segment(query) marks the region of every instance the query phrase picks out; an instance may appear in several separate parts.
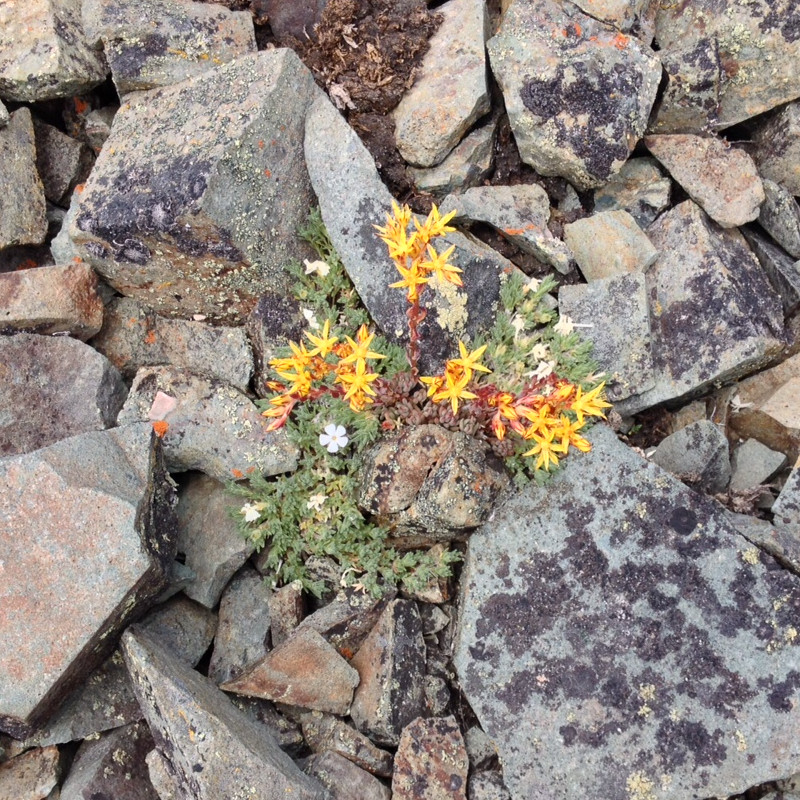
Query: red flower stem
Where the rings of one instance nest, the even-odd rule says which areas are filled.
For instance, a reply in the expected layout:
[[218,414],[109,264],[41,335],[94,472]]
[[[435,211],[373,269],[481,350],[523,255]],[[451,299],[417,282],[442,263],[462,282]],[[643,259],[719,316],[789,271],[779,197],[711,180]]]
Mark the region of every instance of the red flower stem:
[[407,355],[412,377],[416,383],[419,381],[419,372],[420,340],[418,326],[421,321],[425,318],[426,311],[420,308],[419,298],[417,298],[407,310],[407,314],[409,334],[409,343],[407,349]]

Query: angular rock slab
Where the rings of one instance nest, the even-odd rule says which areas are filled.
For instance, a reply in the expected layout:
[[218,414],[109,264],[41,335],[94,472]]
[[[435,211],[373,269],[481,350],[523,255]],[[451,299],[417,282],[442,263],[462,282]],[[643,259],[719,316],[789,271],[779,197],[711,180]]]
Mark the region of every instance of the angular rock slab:
[[661,66],[657,57],[639,41],[552,0],[516,0],[504,15],[499,31],[487,44],[492,70],[501,87],[512,128],[522,159],[543,175],[562,175],[580,190],[602,185],[622,166],[645,130],[661,76]]
[[783,307],[784,314],[787,318],[794,314],[800,304],[800,260],[795,260],[780,248],[772,243],[768,238],[761,235],[755,230],[743,228],[742,233],[768,277],[775,291],[780,295]]
[[397,146],[402,157],[413,166],[430,167],[440,163],[455,146],[474,122],[490,110],[486,70],[485,40],[489,27],[489,18],[484,0],[450,0],[436,10],[443,17],[441,25],[431,38],[414,85],[404,96],[393,113]]
[[283,796],[305,800],[323,800],[325,793],[320,785],[305,775],[280,748],[271,733],[246,718],[211,681],[182,664],[152,636],[134,627],[123,635],[122,647],[138,698],[154,736],[162,764],[180,796],[194,800],[237,797],[260,800]]
[[107,68],[101,54],[91,49],[83,31],[81,16],[81,0],[33,0],[24,3],[8,2],[0,6],[0,96],[7,100],[34,102],[84,93],[105,79]]
[[222,322],[241,322],[265,288],[285,290],[291,281],[284,268],[287,261],[310,255],[295,233],[311,206],[311,194],[301,149],[306,107],[320,93],[311,75],[292,51],[277,49],[243,57],[180,84],[137,96],[118,110],[110,135],[80,196],[70,234],[80,256],[93,266],[115,289],[169,315],[189,317],[199,312]]
[[[386,214],[391,211],[392,196],[382,181],[370,153],[331,102],[324,97],[314,102],[308,113],[305,141],[306,164],[328,233],[363,303],[384,334],[394,341],[407,342],[406,293],[387,286],[398,280],[398,274],[373,226],[385,224]],[[457,248],[449,261],[462,269],[463,289],[441,282],[431,282],[422,297],[429,314],[420,327],[422,348],[421,369],[430,375],[442,369],[443,362],[456,353],[458,340],[489,330],[494,323],[501,282],[504,274],[516,269],[513,264],[482,243],[458,233],[452,233],[435,241],[439,253],[453,245]],[[337,148],[331,149],[331,141],[337,142]]]
[[670,204],[671,182],[660,170],[655,159],[641,157],[628,160],[616,174],[603,186],[594,192],[595,213],[620,209],[628,211],[642,228],[646,228]]
[[758,221],[774,240],[794,258],[800,259],[800,206],[790,191],[779,184],[765,178],[763,182],[766,198],[762,205]]
[[794,195],[800,195],[800,166],[798,162],[800,154],[800,104],[796,101],[787,105],[756,127],[753,135],[754,145],[753,156],[761,174],[784,187]]
[[60,769],[58,747],[49,747],[41,749],[32,749],[0,764],[0,797],[4,800],[37,800],[53,797],[49,794],[58,784]]
[[616,440],[610,429],[598,426],[590,434],[594,450],[571,459],[546,488],[533,487],[509,501],[469,543],[454,661],[464,691],[483,727],[498,747],[507,786],[516,800],[542,796],[562,800],[617,800],[727,796],[761,782],[797,771],[800,760],[800,639],[795,628],[800,607],[800,581],[738,535],[715,504],[694,493]]
[[352,762],[332,751],[328,751],[321,754],[311,756],[305,760],[304,771],[319,780],[331,793],[331,800],[391,800],[392,794],[387,786]]
[[783,323],[782,303],[739,231],[724,230],[711,221],[693,201],[687,200],[662,215],[647,231],[648,237],[661,254],[646,274],[648,290],[656,385],[642,394],[622,401],[616,408],[620,413],[631,414],[660,403],[699,391],[713,382],[730,380],[757,369],[779,352]]
[[84,434],[29,454],[0,460],[0,531],[0,562],[3,578],[0,584],[0,675],[0,727],[17,736],[27,733],[108,654],[119,631],[151,604],[166,585],[175,554],[174,517],[160,450],[149,425],[143,424]]

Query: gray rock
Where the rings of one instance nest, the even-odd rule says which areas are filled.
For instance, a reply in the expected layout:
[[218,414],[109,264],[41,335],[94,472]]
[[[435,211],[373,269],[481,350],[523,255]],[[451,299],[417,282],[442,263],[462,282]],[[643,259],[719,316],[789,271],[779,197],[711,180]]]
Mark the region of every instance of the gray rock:
[[[18,737],[31,731],[109,653],[115,637],[131,619],[141,614],[165,586],[175,551],[173,514],[160,449],[146,424],[80,435],[29,454],[0,459],[1,494],[10,501],[0,508],[0,528],[5,532],[0,549],[0,560],[4,569],[0,598],[3,607],[15,611],[0,618],[0,683],[4,688],[0,702],[0,728]],[[52,633],[58,630],[58,646],[54,648]]]
[[85,264],[70,264],[63,266],[48,266],[0,274],[0,329],[4,332],[23,331],[41,334],[67,333],[80,340],[88,339],[98,332],[102,326],[104,309],[102,301],[97,291],[97,279],[95,273]]
[[[306,217],[312,199],[300,146],[307,105],[321,94],[311,75],[291,50],[267,50],[229,62],[178,85],[143,93],[123,105],[115,117],[112,131],[80,196],[70,235],[81,257],[93,266],[115,289],[169,315],[189,317],[199,312],[224,323],[241,322],[266,287],[281,292],[291,284],[285,263],[311,254],[295,234],[298,223]],[[121,188],[110,193],[108,185]]]
[[132,378],[139,368],[164,364],[213,377],[229,384],[244,392],[248,390],[253,371],[253,354],[244,330],[240,327],[213,326],[200,321],[174,320],[161,317],[131,298],[115,298],[107,305],[102,330],[91,342],[92,346],[107,357],[125,377]]
[[289,443],[284,431],[267,432],[267,423],[250,400],[237,389],[214,379],[170,367],[147,367],[139,370],[131,388],[130,394],[118,418],[119,424],[148,419],[156,395],[159,391],[177,400],[177,407],[164,418],[170,427],[164,438],[166,460],[170,471],[199,470],[220,481],[239,480],[254,472],[267,475],[290,471],[296,467],[296,449]]
[[476,187],[457,195],[450,195],[444,199],[440,210],[443,214],[457,209],[456,220],[469,220],[486,222],[496,228],[498,232],[525,252],[554,267],[564,275],[571,269],[572,255],[568,246],[552,234],[548,227],[551,212],[548,194],[539,185],[529,185]]
[[[774,525],[765,520],[746,514],[741,514],[726,510],[725,514],[726,518],[736,529],[740,534],[757,547],[774,557],[780,565],[800,576],[800,526],[791,524],[787,526]],[[754,555],[751,550],[747,557],[752,559]]]
[[351,761],[331,750],[323,753],[313,755],[306,759],[303,768],[306,773],[313,776],[329,789],[332,800],[390,800],[392,796],[391,790],[377,779]]
[[4,187],[0,195],[0,250],[13,245],[43,243],[47,232],[46,207],[44,189],[36,169],[36,156],[34,132],[30,111],[23,106],[13,113],[7,126],[0,128],[0,186]]
[[422,713],[424,700],[425,649],[420,617],[415,602],[406,600],[393,600],[385,610],[380,619],[350,663],[359,672],[360,682],[355,694],[350,714],[357,728],[377,744],[397,746],[403,728]]
[[190,597],[208,608],[216,607],[227,584],[255,549],[239,534],[236,523],[229,512],[238,506],[236,501],[220,482],[206,475],[190,475],[181,485],[178,495],[178,551],[185,554],[187,565],[195,572],[195,579],[185,592]]
[[4,104],[0,100],[0,128],[4,127],[8,124],[10,120],[10,116],[8,111]]
[[[407,340],[407,305],[404,292],[386,287],[398,279],[398,274],[373,226],[385,223],[385,216],[391,210],[392,197],[382,182],[371,156],[356,134],[327,98],[321,98],[312,105],[308,115],[305,140],[306,163],[328,233],[361,299],[375,322],[390,339],[403,342]],[[440,252],[454,245],[456,249],[449,261],[462,269],[463,289],[444,283],[428,284],[433,289],[422,301],[428,308],[428,316],[420,328],[422,341],[421,369],[439,372],[444,361],[457,352],[457,342],[490,329],[494,322],[502,275],[517,268],[490,248],[461,234],[451,233],[436,242]],[[331,150],[330,141],[337,141],[337,149]]]
[[662,215],[648,230],[648,236],[661,255],[646,274],[650,303],[652,341],[656,386],[636,397],[625,400],[615,409],[622,414],[632,414],[656,404],[700,391],[714,382],[732,380],[763,365],[779,351],[783,317],[781,304],[757,261],[739,232],[718,228],[690,199]]
[[511,795],[506,788],[501,774],[494,771],[483,771],[485,772],[475,773],[470,776],[468,784],[468,796],[469,800],[512,800]]
[[353,697],[353,692],[359,681],[359,675],[320,634],[309,628],[297,628],[290,637],[247,668],[243,673],[220,686],[223,690],[247,696],[269,699],[293,706],[322,711],[343,716],[349,712]]
[[326,796],[321,786],[303,774],[280,748],[268,731],[247,719],[208,679],[184,666],[151,636],[133,626],[123,637],[122,646],[137,695],[154,736],[165,769],[174,784],[179,797],[198,800],[202,798],[248,796],[265,800],[280,793],[304,800]]
[[781,298],[784,314],[788,318],[800,307],[800,260],[796,260],[789,256],[786,252],[753,229],[743,228],[741,231],[768,277],[772,286]]
[[661,76],[661,65],[656,56],[635,39],[552,0],[527,0],[512,4],[503,18],[498,33],[487,43],[492,70],[501,87],[512,128],[522,159],[543,175],[560,175],[582,190],[602,185],[622,166],[645,129]]
[[183,662],[194,668],[208,650],[215,636],[217,628],[217,614],[184,596],[180,595],[172,598],[150,610],[142,619],[139,624],[173,652]]
[[105,79],[108,70],[102,55],[91,48],[84,34],[81,18],[81,0],[31,0],[31,2],[9,4],[0,27],[0,96],[7,100],[33,102],[83,94]]
[[730,147],[728,143],[716,137],[706,137],[687,134],[645,136],[645,145],[698,205],[713,219],[724,228],[735,227],[758,218],[761,204],[766,198],[761,180],[751,157],[742,150]]
[[299,723],[278,712],[274,704],[268,700],[235,695],[229,697],[233,705],[242,712],[257,725],[266,727],[270,733],[278,742],[282,750],[293,757],[308,752]]
[[61,772],[59,752],[55,746],[46,748],[30,750],[0,764],[0,797],[4,800],[39,800],[50,797],[49,792],[57,786]]
[[651,0],[576,0],[575,5],[587,14],[595,18],[606,22],[623,31],[629,31],[633,28],[647,24],[649,17],[653,14],[651,7],[658,5]]
[[733,491],[744,491],[767,483],[772,476],[786,464],[787,460],[784,454],[772,450],[755,439],[747,439],[733,451],[731,462],[732,475],[729,488]]
[[83,261],[71,239],[69,234],[69,230],[77,214],[78,208],[78,200],[75,193],[73,194],[70,201],[70,205],[62,221],[62,225],[57,234],[50,242],[50,249],[54,264],[64,264],[79,263]]
[[289,4],[281,0],[264,0],[259,3],[268,17],[270,26],[275,36],[280,39],[287,36],[292,36],[300,40],[313,31],[316,23],[320,20],[322,12],[328,4],[328,0],[298,0]]
[[90,110],[83,119],[82,140],[92,149],[95,154],[99,153],[109,136],[114,118],[119,108],[116,104]]
[[84,0],[83,15],[87,35],[93,40],[101,40],[119,96],[132,91],[152,89],[181,82],[219,65],[257,51],[253,23],[249,12],[232,12],[222,6],[179,0]]
[[594,345],[592,356],[606,375],[607,386],[606,393],[609,400],[615,402],[651,389],[655,384],[650,342],[650,322],[645,277],[641,273],[594,280],[590,284],[566,285],[559,289],[559,313],[570,317],[574,322],[591,326],[580,330],[582,337]]
[[609,428],[597,425],[589,434],[594,450],[569,461],[545,488],[531,487],[498,510],[491,524],[470,538],[454,662],[461,685],[484,730],[496,742],[511,797],[595,800],[628,800],[667,791],[674,797],[725,796],[798,769],[800,747],[794,735],[799,720],[796,619],[800,604],[799,580],[752,547],[729,525],[717,504],[689,490],[618,441]]
[[32,451],[77,434],[104,429],[113,425],[128,392],[120,375],[107,359],[82,342],[68,337],[53,337],[24,333],[0,337],[0,373],[5,377],[0,383],[0,456]]
[[420,425],[403,428],[399,433],[382,438],[363,456],[362,479],[357,500],[360,508],[391,528],[393,537],[402,543],[403,548],[424,546],[465,537],[468,531],[483,523],[489,516],[498,497],[510,487],[510,479],[502,463],[486,445],[463,433],[455,433],[436,425]]
[[794,258],[800,258],[800,207],[790,191],[779,184],[765,178],[762,182],[765,190],[766,199],[761,208],[758,221],[774,240]]
[[466,190],[481,183],[491,170],[497,129],[496,119],[469,133],[437,166],[425,169],[409,167],[407,171],[414,181],[418,189],[436,196],[443,196],[449,193]]
[[775,525],[781,527],[800,526],[800,467],[795,465],[772,508]]
[[[794,195],[800,195],[800,167],[797,162],[800,158],[800,145],[798,141],[800,134],[800,104],[796,101],[786,105],[755,128],[752,135],[754,144],[753,157],[762,176],[779,184]],[[800,20],[800,12],[794,11],[795,17]],[[800,95],[800,84],[796,92]]]
[[660,134],[689,133],[699,134],[706,131],[717,121],[722,73],[718,43],[716,37],[694,39],[688,47],[672,49],[659,54],[668,79],[668,82],[655,112],[649,131]]
[[728,441],[720,427],[710,420],[702,420],[691,424],[668,436],[660,443],[651,457],[652,461],[682,480],[701,490],[711,493],[722,492],[728,485],[731,475],[731,468]]
[[474,725],[466,731],[464,735],[465,744],[471,768],[475,770],[485,767],[488,763],[497,758],[497,752],[496,748],[491,740],[483,730],[477,725]]
[[273,648],[287,640],[291,633],[301,622],[305,613],[305,607],[302,582],[297,580],[273,591],[269,598],[269,606],[271,622],[271,636]]
[[269,600],[270,591],[264,580],[253,567],[245,567],[230,582],[222,595],[219,611],[219,623],[207,675],[217,684],[225,683],[241,674],[246,668],[267,654],[270,627]]
[[[792,0],[762,0],[726,7],[723,14],[714,0],[700,0],[688,6],[661,4],[656,17],[656,40],[664,58],[669,59],[672,52],[691,50],[706,41],[716,39],[721,63],[725,73],[720,85],[719,108],[709,114],[709,121],[715,128],[724,128],[767,111],[800,95],[800,78],[793,68],[800,51],[800,41],[795,35],[795,27],[800,20],[800,10]],[[770,55],[769,68],[764,68],[765,52]]]
[[94,157],[87,145],[63,133],[55,127],[34,119],[34,127],[36,154],[36,166],[43,185],[46,199],[57,205],[68,205],[68,196],[78,184],[86,179],[94,162]]
[[438,165],[458,143],[473,123],[490,110],[486,71],[485,40],[489,30],[489,21],[485,0],[450,0],[436,9],[442,17],[441,25],[429,40],[429,48],[422,61],[414,85],[403,97],[393,113],[397,147],[402,157],[413,166],[428,167]]
[[655,160],[650,158],[633,158],[626,162],[616,174],[612,176],[608,182],[594,192],[595,213],[620,209],[627,210],[641,227],[646,228],[670,204],[671,180],[662,174]]
[[145,759],[148,769],[148,774],[149,780],[161,800],[179,800],[176,790],[176,786],[173,782],[167,765],[168,763],[160,754],[158,750],[154,749],[147,754]]
[[85,800],[89,798],[112,797],[116,800],[159,800],[159,796],[151,783],[145,758],[154,745],[152,736],[146,724],[140,722],[120,728],[103,735],[98,739],[84,741],[78,750],[67,779],[61,788],[60,800]]
[[588,282],[633,272],[643,272],[657,259],[658,253],[631,214],[624,210],[615,210],[596,213],[577,220],[564,226],[564,239]]

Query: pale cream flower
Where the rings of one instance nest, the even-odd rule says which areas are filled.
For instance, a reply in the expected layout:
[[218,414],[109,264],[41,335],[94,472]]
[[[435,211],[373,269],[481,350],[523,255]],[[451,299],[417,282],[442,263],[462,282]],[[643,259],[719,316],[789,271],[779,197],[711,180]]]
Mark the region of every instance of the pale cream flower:
[[325,261],[317,260],[311,262],[307,259],[304,259],[305,271],[306,275],[316,273],[325,278],[329,273],[330,267]]

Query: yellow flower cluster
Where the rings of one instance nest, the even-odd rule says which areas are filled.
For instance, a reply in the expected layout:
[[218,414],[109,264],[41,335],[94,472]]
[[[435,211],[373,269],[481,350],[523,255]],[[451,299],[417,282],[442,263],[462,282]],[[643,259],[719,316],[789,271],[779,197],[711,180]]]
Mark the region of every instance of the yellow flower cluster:
[[443,375],[431,377],[421,377],[419,381],[428,386],[427,394],[437,403],[449,400],[454,414],[458,413],[458,399],[470,400],[479,398],[476,394],[467,390],[467,385],[472,381],[474,371],[492,373],[489,369],[478,363],[487,346],[483,345],[470,354],[463,342],[459,341],[460,358],[447,360]]
[[[313,399],[326,392],[347,400],[354,411],[361,411],[370,403],[375,393],[371,385],[379,376],[369,368],[368,361],[385,358],[383,354],[370,350],[370,346],[375,335],[363,324],[357,332],[355,340],[346,335],[341,343],[338,336],[331,336],[330,320],[326,320],[319,336],[307,331],[303,334],[313,346],[310,350],[302,343],[288,342],[293,356],[272,359],[269,364],[286,383],[268,382],[268,387],[280,393],[269,401],[272,408],[263,412],[263,416],[275,418],[267,430],[274,430],[283,426],[295,404],[302,400]],[[332,388],[321,382],[332,373],[334,377]]]

